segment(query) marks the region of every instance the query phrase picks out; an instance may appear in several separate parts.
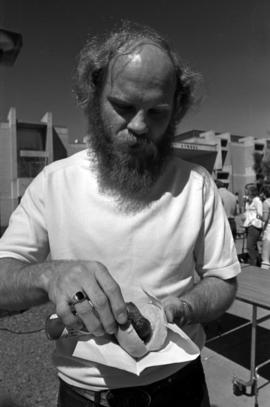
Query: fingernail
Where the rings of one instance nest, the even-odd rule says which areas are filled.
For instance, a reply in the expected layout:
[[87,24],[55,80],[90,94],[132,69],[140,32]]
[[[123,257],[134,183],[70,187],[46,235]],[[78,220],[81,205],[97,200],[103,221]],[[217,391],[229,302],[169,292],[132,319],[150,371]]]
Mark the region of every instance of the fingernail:
[[119,324],[124,324],[127,320],[127,314],[125,313],[120,313],[118,316],[118,320]]
[[113,325],[109,327],[108,326],[107,332],[108,334],[113,335],[117,332],[117,325],[115,324]]
[[93,334],[98,337],[100,337],[104,335],[105,333],[106,332],[102,329],[98,329],[94,331]]

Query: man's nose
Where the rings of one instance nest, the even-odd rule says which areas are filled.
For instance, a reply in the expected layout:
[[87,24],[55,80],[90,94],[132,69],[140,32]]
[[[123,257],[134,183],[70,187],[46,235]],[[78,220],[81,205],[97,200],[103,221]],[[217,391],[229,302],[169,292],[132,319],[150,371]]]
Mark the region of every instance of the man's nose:
[[130,121],[127,126],[129,130],[138,135],[143,135],[147,133],[148,131],[148,127],[145,115],[146,114],[142,111],[140,111],[136,113],[136,114]]

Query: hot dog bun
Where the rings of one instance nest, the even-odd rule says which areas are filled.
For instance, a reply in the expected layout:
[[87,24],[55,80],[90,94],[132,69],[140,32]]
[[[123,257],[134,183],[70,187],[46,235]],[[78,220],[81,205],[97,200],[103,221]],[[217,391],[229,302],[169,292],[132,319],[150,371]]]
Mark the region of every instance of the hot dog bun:
[[[143,340],[139,335],[138,328],[136,333],[136,330],[130,317],[127,324],[123,326],[120,325],[116,334],[116,338],[120,346],[134,358],[140,358],[146,355],[150,351],[157,351],[161,349],[167,337],[167,323],[165,314],[162,307],[156,302],[152,302],[150,298],[147,296],[137,292],[132,292],[132,295],[128,289],[129,295],[129,300],[131,295],[132,297],[132,302],[137,308],[139,312],[150,324],[150,330],[149,335],[143,336]],[[142,320],[141,326],[145,326],[147,329],[147,325]],[[136,311],[136,318],[141,318]],[[127,310],[129,311],[128,305]]]

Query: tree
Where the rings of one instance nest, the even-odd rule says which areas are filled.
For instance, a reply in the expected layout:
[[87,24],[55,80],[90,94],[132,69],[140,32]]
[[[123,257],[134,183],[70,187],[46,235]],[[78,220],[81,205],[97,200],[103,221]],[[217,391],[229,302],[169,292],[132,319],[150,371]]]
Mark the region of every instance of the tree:
[[270,152],[268,152],[264,155],[256,152],[253,155],[254,162],[253,164],[253,168],[255,172],[256,176],[256,181],[257,187],[260,193],[264,183],[270,184]]
[[254,163],[253,161],[253,169],[255,172],[256,179],[256,183],[259,193],[261,191],[264,179],[262,164],[263,155],[259,153],[255,152],[253,154]]
[[270,152],[267,152],[262,160],[261,165],[262,169],[262,173],[264,177],[265,182],[270,183]]

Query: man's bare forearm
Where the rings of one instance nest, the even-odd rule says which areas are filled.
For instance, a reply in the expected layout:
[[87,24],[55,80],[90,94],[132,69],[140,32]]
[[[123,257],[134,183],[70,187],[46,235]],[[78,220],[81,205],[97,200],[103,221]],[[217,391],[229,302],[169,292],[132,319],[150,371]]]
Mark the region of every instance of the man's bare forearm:
[[35,264],[31,264],[11,258],[0,259],[0,309],[16,310],[21,309],[28,308],[35,305],[39,305],[48,302],[48,296],[43,284],[43,273],[48,268],[48,264],[44,263]]
[[[97,261],[77,260],[56,260],[35,264],[30,264],[13,259],[0,259],[0,308],[12,310],[23,309],[42,304],[50,300],[54,304],[57,313],[67,327],[77,328],[83,324],[88,331],[94,335],[100,336],[106,333],[111,334],[116,332],[118,324],[125,324],[127,320],[126,306],[119,286],[104,265]],[[75,304],[76,314],[71,306],[74,300],[74,294],[81,291],[92,301],[85,301]],[[94,306],[95,313],[91,312]]]
[[223,314],[230,306],[234,300],[237,288],[237,282],[236,278],[225,280],[214,277],[206,277],[196,284],[192,290],[187,293],[181,298],[191,304],[193,311],[192,322],[199,322],[201,323],[208,322],[217,318]]

